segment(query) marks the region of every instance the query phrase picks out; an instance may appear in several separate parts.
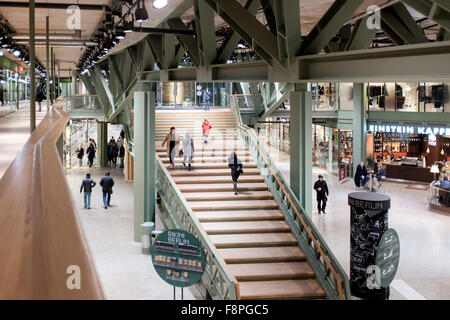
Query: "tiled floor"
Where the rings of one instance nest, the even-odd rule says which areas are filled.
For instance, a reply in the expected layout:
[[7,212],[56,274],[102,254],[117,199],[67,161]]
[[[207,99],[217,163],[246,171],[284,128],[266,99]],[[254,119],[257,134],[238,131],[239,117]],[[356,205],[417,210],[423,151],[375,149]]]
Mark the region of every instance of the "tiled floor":
[[[427,299],[450,299],[450,269],[448,265],[450,261],[450,215],[444,214],[430,210],[427,203],[427,191],[407,189],[405,184],[386,182],[385,187],[385,193],[391,197],[391,208],[389,212],[389,227],[396,229],[399,235],[401,243],[401,255],[399,268],[396,278],[401,280],[411,287],[407,291],[393,283],[391,299],[408,299],[411,295],[411,289],[416,291]],[[317,180],[318,173],[324,175],[330,190],[330,195],[327,207],[327,215],[318,215],[316,205],[314,191],[313,198],[313,221],[346,271],[349,273],[350,257],[350,210],[347,204],[348,194],[356,190],[352,180],[342,184],[338,184],[338,177],[326,171],[313,167],[313,180]],[[289,181],[290,158],[288,154],[270,146],[265,145],[269,152],[284,176]],[[399,288],[399,293],[395,288]]]

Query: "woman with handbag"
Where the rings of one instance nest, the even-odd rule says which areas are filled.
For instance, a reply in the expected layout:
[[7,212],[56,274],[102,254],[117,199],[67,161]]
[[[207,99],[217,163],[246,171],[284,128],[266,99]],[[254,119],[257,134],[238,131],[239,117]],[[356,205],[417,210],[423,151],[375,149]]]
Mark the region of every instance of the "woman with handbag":
[[174,162],[176,155],[178,155],[177,149],[180,142],[179,137],[176,133],[176,131],[175,127],[172,127],[169,133],[165,138],[161,146],[162,147],[167,144],[167,153],[170,160],[170,168],[174,168],[175,167]]
[[242,163],[240,159],[238,159],[236,152],[232,152],[231,156],[228,159],[229,166],[231,169],[231,175],[233,183],[235,195],[239,195],[238,190],[237,184],[239,176],[244,173],[243,171],[243,167]]

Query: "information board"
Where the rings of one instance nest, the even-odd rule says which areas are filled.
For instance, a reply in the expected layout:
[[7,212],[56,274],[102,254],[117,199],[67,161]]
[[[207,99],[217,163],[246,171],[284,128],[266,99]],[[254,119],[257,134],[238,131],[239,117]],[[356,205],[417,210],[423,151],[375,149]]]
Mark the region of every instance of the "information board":
[[176,287],[189,287],[199,282],[205,270],[206,260],[204,251],[201,244],[196,237],[192,234],[183,230],[173,229],[161,233],[154,242],[152,246],[152,261],[155,269],[160,277],[169,284]]

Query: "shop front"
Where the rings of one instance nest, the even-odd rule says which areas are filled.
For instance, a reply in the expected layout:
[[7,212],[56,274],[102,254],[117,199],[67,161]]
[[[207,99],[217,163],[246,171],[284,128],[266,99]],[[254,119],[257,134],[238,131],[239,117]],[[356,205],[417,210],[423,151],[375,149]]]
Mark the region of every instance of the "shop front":
[[388,179],[392,179],[418,182],[429,183],[440,178],[448,166],[448,162],[450,159],[450,127],[444,125],[440,126],[432,125],[418,125],[403,123],[403,125],[383,123],[369,123],[368,127],[367,142],[367,152],[371,166],[377,171],[378,164],[382,164],[386,169],[386,175]]

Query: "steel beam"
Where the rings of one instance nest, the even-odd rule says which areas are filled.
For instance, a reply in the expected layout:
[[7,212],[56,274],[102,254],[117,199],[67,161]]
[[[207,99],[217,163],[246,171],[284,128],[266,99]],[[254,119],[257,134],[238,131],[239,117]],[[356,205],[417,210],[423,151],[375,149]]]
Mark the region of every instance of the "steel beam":
[[434,2],[427,0],[402,0],[403,3],[411,7],[423,15],[431,19],[440,25],[448,31],[450,31],[450,13],[441,7],[440,8],[435,0]]
[[[226,63],[231,56],[236,47],[241,39],[238,33],[237,33],[231,28],[229,34],[224,41],[222,46],[219,50],[217,61],[217,63]],[[251,15],[255,15],[260,7],[260,0],[248,0],[245,6],[245,8]]]
[[29,0],[29,21],[30,43],[29,45],[30,49],[29,55],[30,63],[30,123],[30,133],[32,134],[36,127],[36,107],[35,103],[36,99],[36,79],[35,75],[36,73],[35,40],[35,0]]
[[293,62],[296,55],[299,51],[301,46],[301,36],[300,13],[300,8],[299,1],[293,0],[271,0],[275,15],[278,45],[280,56],[280,62],[285,65],[286,58],[290,66]]
[[428,42],[428,39],[425,35],[422,30],[417,24],[402,2],[381,10],[382,28],[388,34],[395,43],[399,45],[421,43]]
[[362,4],[365,0],[336,0],[303,42],[302,44],[301,53],[305,55],[318,53],[323,50],[336,33],[342,26]]
[[[200,65],[200,55],[198,47],[197,40],[193,36],[189,35],[178,35],[177,37],[180,43],[181,43],[185,50],[189,55],[192,61],[196,65]],[[188,27],[184,24],[180,18],[175,18],[167,20],[167,22],[170,27],[174,29],[188,30]]]
[[355,174],[357,166],[361,162],[366,162],[366,139],[367,119],[365,109],[366,104],[365,101],[365,87],[364,83],[353,83],[353,99],[354,103],[353,112],[353,171]]
[[312,177],[312,93],[307,91],[306,84],[298,86],[297,91],[291,92],[290,99],[291,106],[290,129],[290,182],[292,190],[297,197],[306,214],[312,217],[312,190],[311,192]]
[[346,46],[345,51],[368,49],[374,38],[377,32],[377,29],[368,29],[367,24],[369,17],[364,17],[356,22]]
[[135,112],[134,121],[134,166],[135,170],[134,189],[134,239],[137,243],[141,241],[141,224],[145,222],[155,221],[156,195],[156,171],[155,134],[155,92],[145,92],[139,91],[134,94],[134,108]]
[[217,59],[216,39],[214,19],[214,13],[210,6],[208,6],[205,0],[194,0],[195,22],[197,36],[197,40],[198,48],[200,55],[200,64],[205,66],[209,68],[211,64]]
[[243,40],[247,42],[257,53],[271,65],[275,62],[279,63],[280,61],[277,39],[257,18],[246,10],[240,3],[235,0],[205,0],[221,18],[230,25],[232,29],[240,35]]
[[432,43],[420,44],[374,49],[361,50],[328,54],[324,55],[315,55],[299,57],[300,82],[317,81],[351,82],[353,81],[362,82],[385,81],[450,81],[450,41]]

